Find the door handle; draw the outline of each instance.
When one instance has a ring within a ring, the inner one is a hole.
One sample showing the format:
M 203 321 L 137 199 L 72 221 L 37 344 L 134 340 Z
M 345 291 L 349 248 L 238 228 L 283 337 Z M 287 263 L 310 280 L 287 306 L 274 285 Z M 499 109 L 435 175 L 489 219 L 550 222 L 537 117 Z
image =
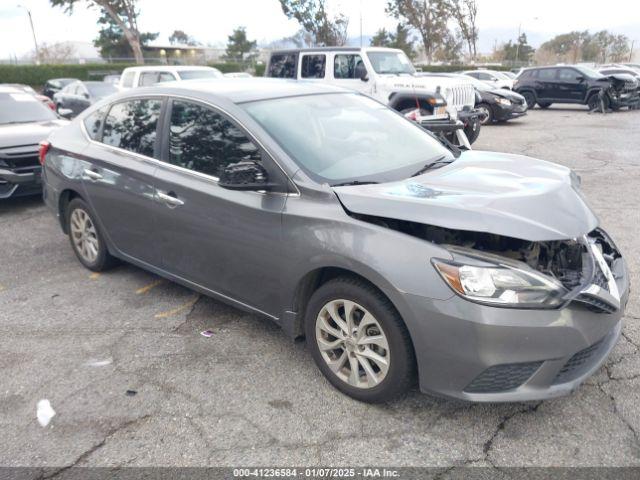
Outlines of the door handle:
M 90 179 L 94 181 L 95 181 L 103 179 L 103 176 L 95 171 L 88 169 L 84 169 L 84 175 Z
M 175 194 L 172 195 L 171 192 L 167 194 L 159 191 L 156 191 L 156 193 L 157 197 L 171 207 L 175 207 L 184 205 L 184 201 L 181 200 L 175 196 Z

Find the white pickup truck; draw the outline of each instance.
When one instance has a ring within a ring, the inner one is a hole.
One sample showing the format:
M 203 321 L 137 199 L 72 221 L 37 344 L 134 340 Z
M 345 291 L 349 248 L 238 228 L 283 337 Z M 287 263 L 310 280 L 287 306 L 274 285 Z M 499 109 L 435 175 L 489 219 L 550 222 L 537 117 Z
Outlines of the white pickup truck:
M 417 72 L 403 50 L 375 47 L 320 47 L 318 48 L 278 50 L 271 52 L 265 76 L 270 77 L 325 82 L 356 90 L 387 104 L 433 132 L 442 134 L 451 141 L 467 147 L 478 138 L 480 127 L 478 114 L 474 109 L 476 93 L 472 84 L 445 77 L 439 77 Z

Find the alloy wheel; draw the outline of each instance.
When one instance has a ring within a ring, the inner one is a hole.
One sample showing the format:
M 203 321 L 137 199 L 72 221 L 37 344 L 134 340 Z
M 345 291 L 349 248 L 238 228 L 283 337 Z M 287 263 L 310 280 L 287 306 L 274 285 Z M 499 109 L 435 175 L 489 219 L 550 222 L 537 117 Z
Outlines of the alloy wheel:
M 488 107 L 484 105 L 481 105 L 477 107 L 477 109 L 482 116 L 481 123 L 483 125 L 485 125 L 491 122 L 491 112 Z
M 388 373 L 390 362 L 390 351 L 387 338 L 380 324 L 374 316 L 363 307 L 355 302 L 344 299 L 336 299 L 325 304 L 318 314 L 316 321 L 316 340 L 322 357 L 333 373 L 343 381 L 354 387 L 366 389 L 375 387 L 381 383 Z
M 72 211 L 70 219 L 70 227 L 73 244 L 77 252 L 87 263 L 91 264 L 95 262 L 98 256 L 99 248 L 99 242 L 96 229 L 88 213 L 81 208 L 77 208 Z

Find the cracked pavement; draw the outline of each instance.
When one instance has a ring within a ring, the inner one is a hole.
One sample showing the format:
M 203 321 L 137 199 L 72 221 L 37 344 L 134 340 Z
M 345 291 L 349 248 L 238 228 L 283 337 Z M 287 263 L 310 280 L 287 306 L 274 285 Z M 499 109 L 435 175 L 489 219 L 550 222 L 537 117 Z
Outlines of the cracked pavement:
M 152 466 L 345 465 L 432 466 L 447 467 L 438 478 L 454 477 L 457 466 L 640 466 L 640 303 L 634 290 L 626 312 L 624 333 L 605 366 L 570 397 L 528 404 L 472 404 L 435 398 L 414 391 L 393 403 L 375 406 L 358 403 L 335 391 L 317 370 L 303 342 L 291 343 L 276 326 L 126 264 L 97 276 L 81 267 L 53 218 L 38 199 L 22 199 L 0 204 L 0 334 L 2 338 L 0 357 L 0 466 L 53 467 L 45 476 L 54 476 L 72 466 Z M 590 116 L 584 108 L 551 108 L 546 111 L 535 110 L 521 120 L 484 128 L 475 148 L 526 154 L 567 165 L 582 175 L 584 191 L 604 226 L 613 235 L 629 262 L 633 286 L 639 283 L 640 167 L 640 111 Z M 47 398 L 57 413 L 45 429 L 36 422 L 36 403 Z M 209 339 L 199 334 L 204 329 L 214 332 Z

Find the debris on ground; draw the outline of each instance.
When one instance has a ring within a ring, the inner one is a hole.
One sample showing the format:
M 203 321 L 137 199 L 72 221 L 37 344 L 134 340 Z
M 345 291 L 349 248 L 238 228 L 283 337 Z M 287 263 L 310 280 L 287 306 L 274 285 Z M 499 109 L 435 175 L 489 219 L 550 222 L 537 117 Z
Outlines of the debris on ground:
M 206 331 L 202 331 L 200 334 L 205 337 L 208 338 L 212 337 L 214 334 L 214 332 L 210 330 L 204 330 Z
M 112 364 L 113 361 L 111 357 L 103 360 L 93 360 L 86 363 L 87 366 L 97 367 L 106 366 Z
M 127 396 L 135 396 L 137 393 L 137 391 L 135 390 L 128 390 L 125 392 Z
M 43 399 L 38 402 L 37 407 L 37 411 L 36 415 L 39 423 L 42 427 L 46 427 L 50 422 L 53 417 L 56 413 L 51 406 L 50 401 L 46 399 Z

